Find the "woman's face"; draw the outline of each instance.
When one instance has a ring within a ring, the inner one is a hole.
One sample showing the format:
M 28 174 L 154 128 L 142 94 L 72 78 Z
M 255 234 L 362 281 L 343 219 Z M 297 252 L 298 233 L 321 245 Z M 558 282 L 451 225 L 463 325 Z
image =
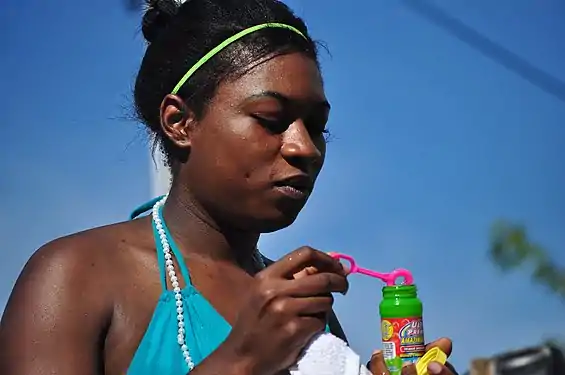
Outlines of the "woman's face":
M 203 117 L 195 123 L 187 122 L 186 144 L 190 149 L 188 161 L 182 167 L 179 177 L 188 188 L 196 200 L 213 219 L 238 229 L 262 232 L 271 232 L 290 225 L 303 207 L 312 191 L 314 183 L 323 165 L 326 148 L 324 133 L 330 107 L 325 96 L 321 76 L 316 63 L 303 54 L 295 53 L 269 59 L 255 67 L 242 77 L 222 83 L 208 106 Z

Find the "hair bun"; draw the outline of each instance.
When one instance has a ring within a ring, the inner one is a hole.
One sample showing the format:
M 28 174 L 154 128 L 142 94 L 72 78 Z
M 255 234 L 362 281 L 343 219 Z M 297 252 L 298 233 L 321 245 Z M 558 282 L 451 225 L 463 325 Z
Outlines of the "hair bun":
M 178 10 L 183 3 L 187 2 L 187 0 L 147 0 L 147 6 L 142 19 L 142 25 L 141 29 L 144 37 L 149 43 L 153 42 L 158 36 L 162 30 L 166 28 L 171 18 L 177 14 Z

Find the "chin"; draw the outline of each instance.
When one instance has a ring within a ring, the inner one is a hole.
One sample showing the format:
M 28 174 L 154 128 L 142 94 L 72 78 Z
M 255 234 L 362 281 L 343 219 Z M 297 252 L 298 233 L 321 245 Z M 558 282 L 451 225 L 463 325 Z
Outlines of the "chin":
M 240 223 L 239 230 L 245 230 L 257 233 L 271 233 L 286 228 L 294 223 L 300 213 L 305 205 L 306 200 L 300 201 L 279 200 L 279 201 L 257 204 L 251 209 L 246 210 L 245 214 L 233 219 L 235 223 Z
M 279 215 L 281 216 L 277 218 L 272 218 L 260 220 L 257 224 L 257 231 L 261 233 L 271 233 L 285 228 L 289 226 L 294 223 L 298 215 L 297 214 L 293 216 Z
M 264 212 L 254 217 L 252 226 L 255 231 L 262 233 L 271 233 L 286 228 L 295 222 L 304 205 L 295 205 L 289 206 L 289 205 L 273 207 L 269 212 Z

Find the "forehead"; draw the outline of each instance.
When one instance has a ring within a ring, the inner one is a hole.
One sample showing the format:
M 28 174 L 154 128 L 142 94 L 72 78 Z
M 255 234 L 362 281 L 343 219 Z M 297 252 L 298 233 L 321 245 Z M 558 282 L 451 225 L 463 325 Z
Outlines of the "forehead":
M 220 85 L 216 95 L 216 99 L 233 101 L 242 100 L 252 95 L 268 91 L 277 92 L 289 98 L 320 101 L 326 101 L 321 74 L 315 62 L 310 58 L 300 53 L 292 53 L 268 59 L 254 67 L 245 74 L 234 80 L 228 81 Z

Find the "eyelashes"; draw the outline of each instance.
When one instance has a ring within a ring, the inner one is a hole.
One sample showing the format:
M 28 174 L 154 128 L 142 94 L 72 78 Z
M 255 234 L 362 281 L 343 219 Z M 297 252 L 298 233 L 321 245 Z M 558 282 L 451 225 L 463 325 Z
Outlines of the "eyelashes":
M 251 116 L 263 127 L 275 134 L 280 134 L 287 130 L 291 122 L 285 119 L 270 119 L 266 118 L 256 115 Z
M 333 140 L 332 133 L 328 127 L 326 127 L 322 132 L 323 135 L 326 142 L 327 143 L 331 142 Z
M 286 131 L 290 125 L 295 120 L 287 119 L 272 119 L 266 118 L 262 116 L 256 115 L 251 116 L 263 127 L 269 131 L 274 134 L 280 134 Z M 325 126 L 325 121 L 316 121 L 313 119 L 305 121 L 307 129 L 312 136 L 323 136 L 326 142 L 331 139 L 331 133 L 329 128 Z

